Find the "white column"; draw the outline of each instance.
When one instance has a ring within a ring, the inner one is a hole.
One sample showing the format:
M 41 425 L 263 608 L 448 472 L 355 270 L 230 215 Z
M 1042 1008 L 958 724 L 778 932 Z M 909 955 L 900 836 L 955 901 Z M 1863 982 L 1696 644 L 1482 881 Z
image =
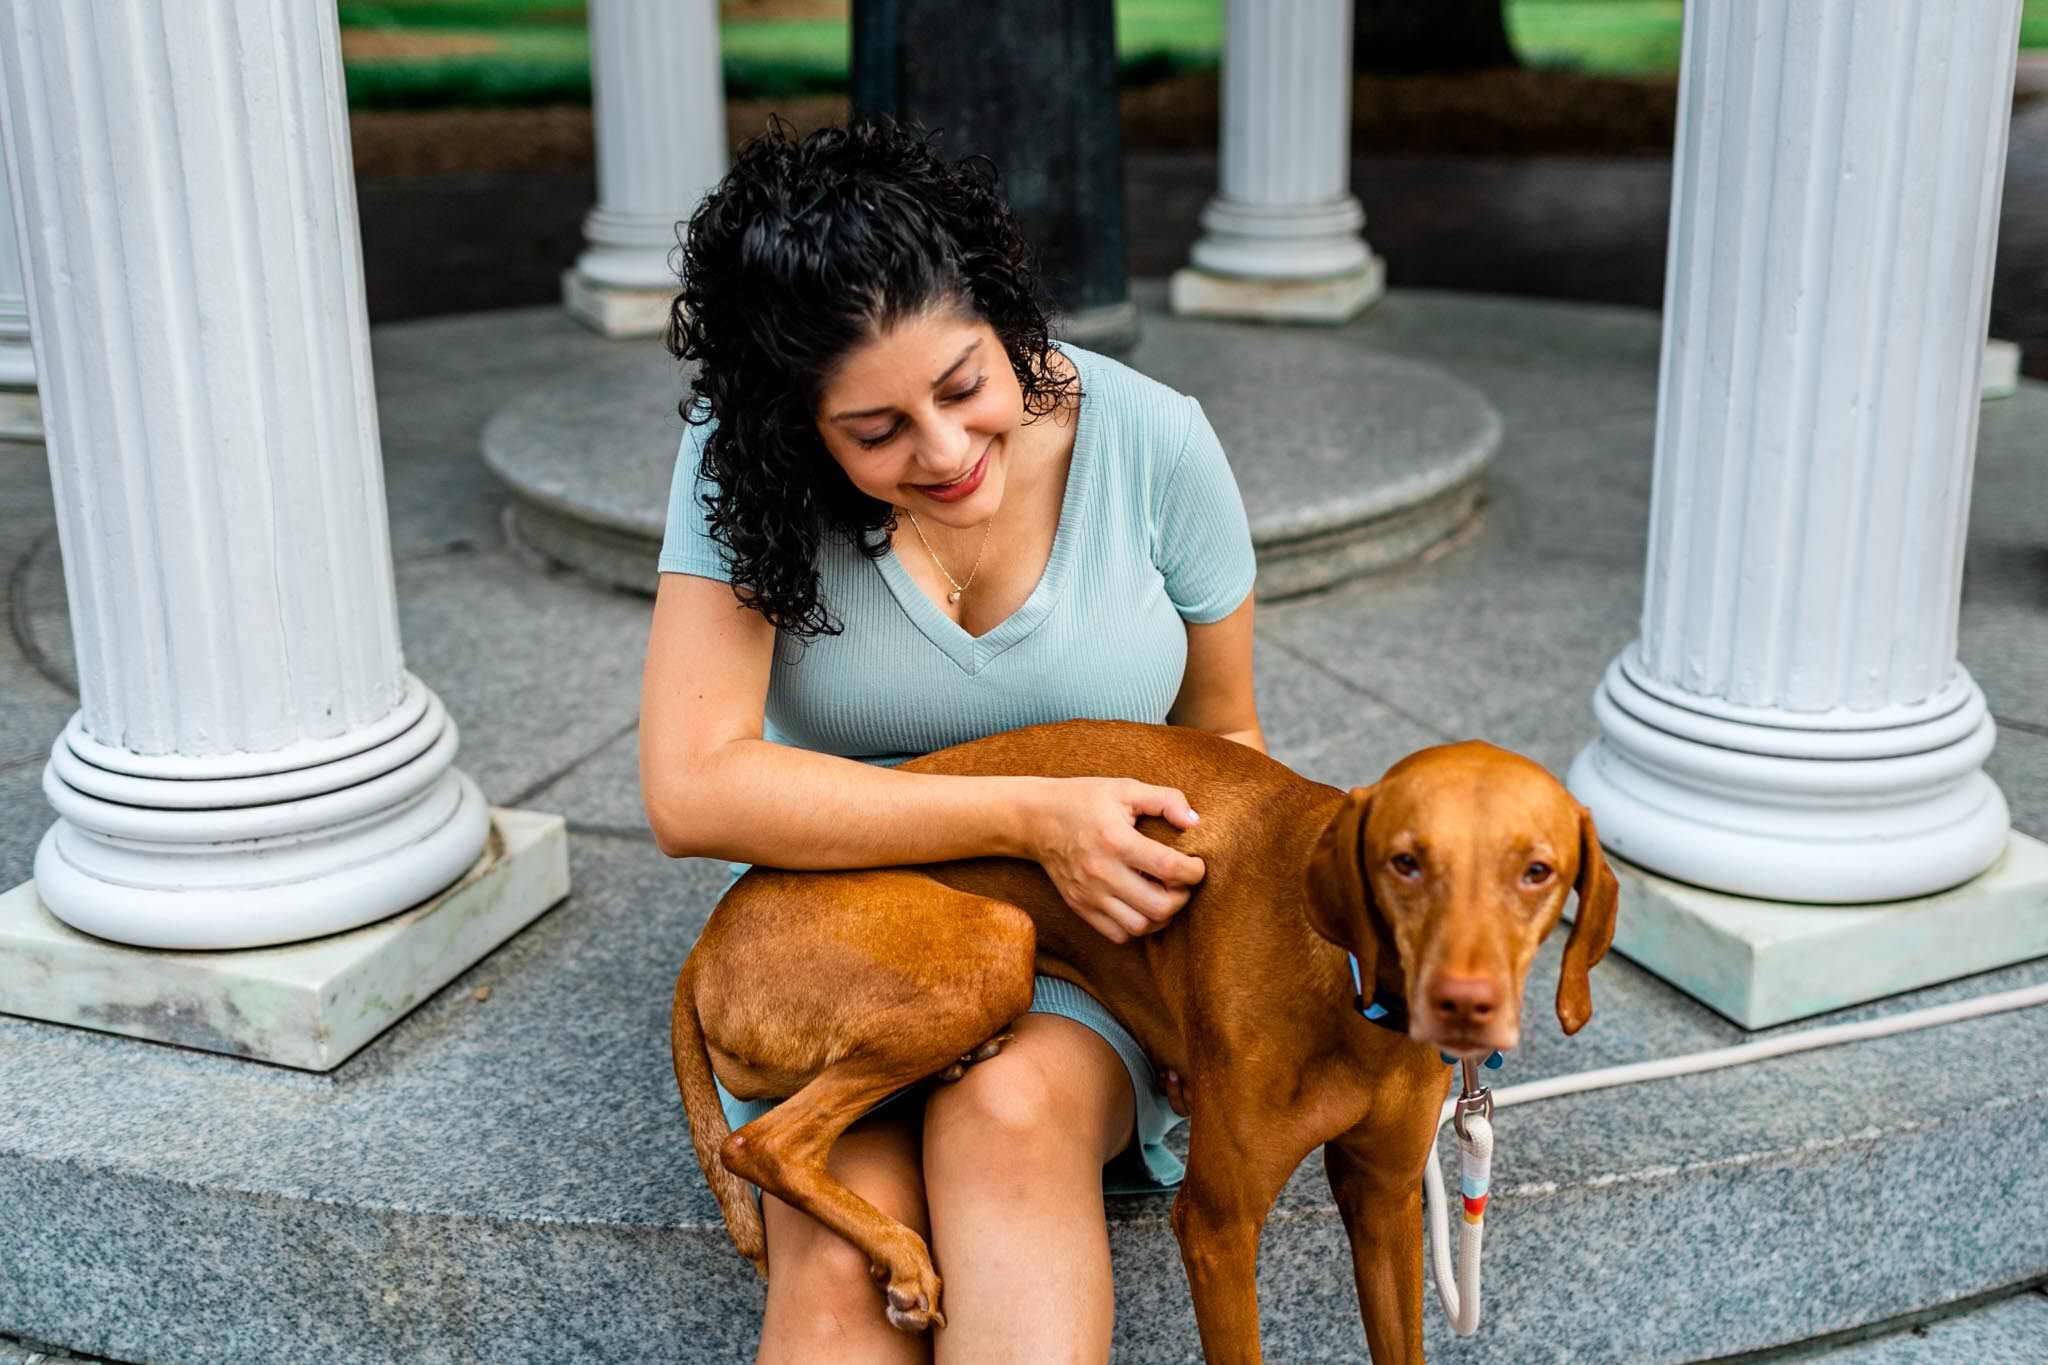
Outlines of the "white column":
M 60 818 L 38 847 L 34 884 L 50 912 L 97 937 L 163 948 L 229 948 L 298 940 L 364 924 L 430 897 L 466 871 L 482 851 L 490 821 L 477 787 L 453 767 L 457 731 L 437 698 L 402 666 L 335 11 L 295 0 L 0 1 L 6 152 L 15 175 L 82 706 L 53 747 L 42 790 Z
M 40 440 L 42 432 L 18 234 L 13 208 L 13 197 L 5 175 L 0 178 L 0 233 L 0 438 Z
M 678 228 L 727 169 L 725 117 L 716 0 L 591 0 L 588 6 L 599 200 L 584 222 L 587 248 L 564 278 L 564 304 L 571 314 L 608 335 L 645 335 L 662 330 L 678 283 L 669 259 L 678 241 Z
M 1331 321 L 1347 320 L 1384 292 L 1384 269 L 1360 234 L 1366 216 L 1349 188 L 1353 0 L 1226 0 L 1219 194 L 1202 211 L 1202 235 L 1191 250 L 1191 265 L 1172 277 L 1172 306 L 1181 313 Z
M 1835 903 L 1887 901 L 1951 888 L 1985 871 L 2007 847 L 2007 804 L 1980 767 L 1995 741 L 1983 694 L 1957 660 L 1957 624 L 1992 266 L 2021 0 L 1722 0 L 1687 6 L 1647 575 L 1641 635 L 1612 665 L 1594 701 L 1602 736 L 1572 766 L 1570 787 L 1594 811 L 1604 842 L 1624 858 L 1673 879 L 1757 898 Z

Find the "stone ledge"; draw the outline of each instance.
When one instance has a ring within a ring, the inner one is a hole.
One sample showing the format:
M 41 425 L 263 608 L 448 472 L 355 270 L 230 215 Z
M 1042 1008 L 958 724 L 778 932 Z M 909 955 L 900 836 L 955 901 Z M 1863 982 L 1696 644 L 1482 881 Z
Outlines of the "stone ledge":
M 569 893 L 566 822 L 558 815 L 492 808 L 492 831 L 485 851 L 458 883 L 421 905 L 352 931 L 293 944 L 240 951 L 179 951 L 137 948 L 92 937 L 60 921 L 39 902 L 33 880 L 0 895 L 0 1012 L 316 1071 L 331 1070 Z
M 1229 455 L 1246 508 L 1259 568 L 1257 591 L 1264 601 L 1289 597 L 1410 562 L 1468 525 L 1504 433 L 1499 414 L 1476 389 L 1436 367 L 1388 353 L 1363 326 L 1328 329 L 1176 317 L 1166 311 L 1166 282 L 1138 281 L 1132 291 L 1143 333 L 1125 363 L 1200 400 Z M 534 385 L 492 416 L 481 437 L 482 460 L 508 492 L 507 539 L 607 586 L 652 593 L 681 423 L 675 407 L 682 393 L 674 362 L 664 354 L 635 349 L 602 355 L 577 370 L 534 375 Z M 1432 297 L 1407 301 L 1425 313 L 1448 305 Z

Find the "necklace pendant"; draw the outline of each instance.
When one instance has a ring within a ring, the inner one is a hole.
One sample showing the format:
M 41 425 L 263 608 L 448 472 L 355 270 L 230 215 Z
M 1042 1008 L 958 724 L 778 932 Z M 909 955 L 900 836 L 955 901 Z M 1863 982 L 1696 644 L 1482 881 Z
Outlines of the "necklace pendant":
M 949 604 L 957 604 L 961 595 L 961 590 L 955 589 L 948 594 L 948 599 Z

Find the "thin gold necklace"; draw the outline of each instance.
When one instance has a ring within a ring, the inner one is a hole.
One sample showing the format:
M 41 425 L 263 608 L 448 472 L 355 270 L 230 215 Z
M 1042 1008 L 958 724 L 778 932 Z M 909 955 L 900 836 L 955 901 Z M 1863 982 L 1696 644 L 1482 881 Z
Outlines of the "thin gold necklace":
M 948 604 L 957 604 L 964 593 L 974 580 L 986 549 L 993 522 L 993 516 L 985 523 L 983 538 L 975 560 L 966 581 L 962 582 L 954 578 L 939 558 L 912 512 L 906 507 L 904 511 L 928 553 L 953 589 L 947 597 Z

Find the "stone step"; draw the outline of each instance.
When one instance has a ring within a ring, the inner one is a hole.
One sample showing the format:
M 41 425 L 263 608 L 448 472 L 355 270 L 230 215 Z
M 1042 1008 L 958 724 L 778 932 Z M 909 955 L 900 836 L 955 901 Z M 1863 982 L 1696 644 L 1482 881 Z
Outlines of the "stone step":
M 671 981 L 720 881 L 717 867 L 613 848 L 578 860 L 575 895 L 335 1073 L 319 1076 L 20 1020 L 0 1018 L 0 1197 L 12 1229 L 0 1247 L 0 1330 L 130 1360 L 731 1360 L 750 1354 L 762 1287 L 732 1249 L 691 1157 L 666 1050 Z M 1472 1342 L 1453 1344 L 1429 1304 L 1431 1358 L 1480 1361 L 1696 1360 L 1820 1335 L 2037 1276 L 2048 1263 L 2048 1228 L 2010 1213 L 2047 1197 L 2044 1024 L 2035 1011 L 1700 1078 L 1504 1111 L 1487 1240 L 1486 1321 Z M 1267 1226 L 1260 1276 L 1270 1359 L 1363 1359 L 1347 1252 L 1316 1162 L 1293 1179 Z M 1597 971 L 1595 1022 L 1575 1041 L 1535 1026 L 1507 1081 L 1722 1044 L 1740 1033 L 1620 960 Z M 1196 1335 L 1164 1198 L 1111 1201 L 1120 1362 L 1195 1360 Z M 1921 994 L 1932 1000 L 2048 977 L 2038 965 Z M 1555 944 L 1530 981 L 1534 1002 L 1554 988 Z
M 717 867 L 662 858 L 638 822 L 632 719 L 646 606 L 526 569 L 483 540 L 494 491 L 475 465 L 473 435 L 486 415 L 574 363 L 624 351 L 548 314 L 522 312 L 379 329 L 378 380 L 409 656 L 465 727 L 461 762 L 493 801 L 568 815 L 572 895 L 331 1073 L 316 1074 L 0 1016 L 0 1334 L 128 1362 L 730 1360 L 749 1356 L 762 1302 L 760 1281 L 732 1251 L 691 1156 L 666 1049 L 670 990 L 722 878 Z M 1485 1322 L 1473 1340 L 1454 1342 L 1429 1304 L 1429 1357 L 1436 1362 L 1691 1361 L 1779 1346 L 1931 1309 L 2048 1274 L 2048 1230 L 2024 1212 L 2043 1196 L 2048 1013 L 2035 1010 L 1682 1081 L 1503 1111 L 1488 1226 Z M 1585 700 L 1635 617 L 1656 368 L 1656 319 L 1629 311 L 1398 292 L 1359 322 L 1382 351 L 1458 370 L 1510 418 L 1486 525 L 1456 555 L 1277 608 L 1262 618 L 1262 711 L 1283 757 L 1321 781 L 1368 781 L 1409 746 L 1479 732 L 1559 764 L 1592 734 Z M 2020 829 L 2048 836 L 2048 743 L 2035 738 L 2042 619 L 2024 547 L 2040 544 L 2047 389 L 2027 383 L 1984 411 L 1964 657 L 2013 726 L 1995 754 Z M 1365 1359 L 1341 1231 L 1313 1163 L 1296 1175 L 1266 1228 L 1260 1277 L 1269 1360 Z M 1575 1040 L 1533 1020 L 1501 1083 L 1722 1046 L 1751 1036 L 1616 956 L 1594 973 L 1595 1019 Z M 1165 1200 L 1113 1200 L 1118 1362 L 1191 1362 L 1199 1353 Z M 22 500 L 0 499 L 0 532 L 25 549 L 9 580 L 16 633 L 60 677 L 71 653 L 54 541 L 16 524 Z M 29 850 L 49 821 L 28 766 L 0 771 L 0 890 L 27 875 Z M 2048 979 L 2036 962 L 1792 1026 L 1821 1025 Z M 1555 985 L 1554 945 L 1531 978 L 1532 1005 Z
M 1164 309 L 1164 284 L 1143 280 L 1134 290 L 1144 335 L 1126 363 L 1202 401 L 1237 474 L 1259 562 L 1258 594 L 1268 600 L 1290 597 L 1411 561 L 1470 521 L 1478 507 L 1485 469 L 1501 444 L 1501 418 L 1478 391 L 1433 365 L 1387 353 L 1370 327 L 1281 326 L 1174 317 Z M 526 546 L 603 584 L 651 593 L 681 424 L 675 405 L 685 392 L 675 361 L 653 348 L 634 346 L 540 381 L 492 416 L 482 435 L 483 459 L 511 496 L 511 530 Z

